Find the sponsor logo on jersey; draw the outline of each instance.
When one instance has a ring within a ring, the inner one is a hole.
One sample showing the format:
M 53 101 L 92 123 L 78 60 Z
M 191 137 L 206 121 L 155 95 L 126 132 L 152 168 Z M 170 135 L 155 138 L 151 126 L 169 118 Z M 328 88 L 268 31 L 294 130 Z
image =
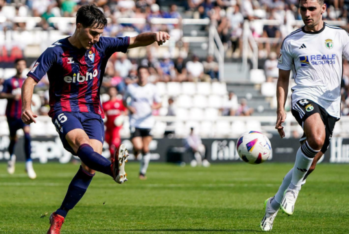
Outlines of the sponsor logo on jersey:
M 333 64 L 335 64 L 335 62 L 336 54 L 320 54 L 316 55 L 309 55 L 299 56 L 299 59 L 302 67 L 309 66 L 310 64 L 313 65 Z
M 30 72 L 34 73 L 33 72 L 35 71 L 39 64 L 39 62 L 36 62 L 32 68 Z
M 310 64 L 309 61 L 308 56 L 301 56 L 299 57 L 301 65 L 302 66 L 308 66 Z
M 305 108 L 306 111 L 309 112 L 313 111 L 314 110 L 314 106 L 312 104 L 308 104 Z
M 68 57 L 67 65 L 68 64 L 73 64 L 74 63 L 73 58 L 74 57 Z
M 330 49 L 333 48 L 333 43 L 332 39 L 329 39 L 325 40 L 325 43 L 326 47 Z
M 92 62 L 94 62 L 95 56 L 94 52 L 93 54 L 92 51 L 90 51 L 88 57 L 91 61 Z
M 80 83 L 91 80 L 98 75 L 98 70 L 96 69 L 92 72 L 94 73 L 87 72 L 85 76 L 80 75 L 80 73 L 75 74 L 74 72 L 73 77 L 69 76 L 65 76 L 64 79 L 65 82 L 68 83 Z
M 278 63 L 280 63 L 280 65 L 283 61 L 282 56 L 281 52 L 278 58 Z

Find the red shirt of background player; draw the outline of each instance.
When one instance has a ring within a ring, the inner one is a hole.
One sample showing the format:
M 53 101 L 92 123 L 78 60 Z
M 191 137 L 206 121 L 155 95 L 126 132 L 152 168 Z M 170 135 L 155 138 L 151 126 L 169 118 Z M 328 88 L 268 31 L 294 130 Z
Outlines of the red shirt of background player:
M 112 156 L 115 152 L 115 148 L 116 150 L 120 146 L 121 142 L 119 131 L 121 130 L 122 126 L 123 125 L 117 126 L 116 126 L 115 122 L 116 118 L 123 114 L 127 109 L 123 106 L 122 100 L 117 99 L 113 100 L 110 100 L 104 103 L 103 104 L 103 108 L 107 118 L 107 120 L 105 123 L 106 127 L 105 140 L 109 145 L 109 149 Z

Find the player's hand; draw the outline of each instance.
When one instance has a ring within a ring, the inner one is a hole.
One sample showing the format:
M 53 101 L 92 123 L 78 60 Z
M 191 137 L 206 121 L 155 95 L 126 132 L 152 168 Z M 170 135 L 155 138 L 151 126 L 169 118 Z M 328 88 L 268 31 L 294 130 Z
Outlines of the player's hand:
M 24 123 L 27 124 L 34 123 L 32 122 L 36 123 L 35 117 L 36 119 L 37 117 L 37 115 L 33 114 L 32 110 L 30 109 L 28 110 L 23 110 L 22 113 L 21 118 Z
M 281 138 L 284 138 L 285 137 L 285 133 L 282 125 L 285 121 L 286 117 L 286 112 L 283 110 L 278 110 L 277 113 L 277 119 L 275 127 L 275 129 L 277 129 L 279 134 Z
M 164 32 L 156 32 L 155 35 L 155 40 L 158 44 L 159 46 L 163 44 L 168 40 L 170 39 L 170 35 L 168 33 Z

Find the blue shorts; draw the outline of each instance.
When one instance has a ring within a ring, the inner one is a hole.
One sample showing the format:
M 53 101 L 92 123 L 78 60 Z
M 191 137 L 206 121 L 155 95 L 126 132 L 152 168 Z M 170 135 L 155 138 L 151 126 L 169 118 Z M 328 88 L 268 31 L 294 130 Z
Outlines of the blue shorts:
M 90 139 L 94 139 L 99 140 L 103 145 L 104 137 L 104 124 L 103 120 L 100 115 L 93 113 L 88 113 L 60 112 L 56 112 L 53 117 L 52 121 L 55 126 L 58 133 L 65 149 L 74 155 L 77 155 L 70 146 L 65 137 L 67 133 L 74 129 L 83 129 Z
M 17 130 L 22 129 L 26 126 L 30 126 L 26 124 L 21 120 L 23 119 L 19 118 L 7 117 L 8 126 L 9 126 L 10 137 L 12 137 L 16 136 L 16 134 Z

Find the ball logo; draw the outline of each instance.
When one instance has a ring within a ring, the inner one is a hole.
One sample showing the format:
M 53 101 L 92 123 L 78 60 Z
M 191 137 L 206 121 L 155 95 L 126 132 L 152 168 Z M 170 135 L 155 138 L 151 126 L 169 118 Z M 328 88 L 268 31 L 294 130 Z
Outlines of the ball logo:
M 73 77 L 69 76 L 65 76 L 64 79 L 65 82 L 68 83 L 80 83 L 91 80 L 98 75 L 98 70 L 96 69 L 92 72 L 94 73 L 87 72 L 85 76 L 80 75 L 80 73 L 75 74 L 74 72 Z
M 256 144 L 258 140 L 259 139 L 255 139 L 246 144 L 247 150 L 248 148 L 248 152 L 251 152 Z

